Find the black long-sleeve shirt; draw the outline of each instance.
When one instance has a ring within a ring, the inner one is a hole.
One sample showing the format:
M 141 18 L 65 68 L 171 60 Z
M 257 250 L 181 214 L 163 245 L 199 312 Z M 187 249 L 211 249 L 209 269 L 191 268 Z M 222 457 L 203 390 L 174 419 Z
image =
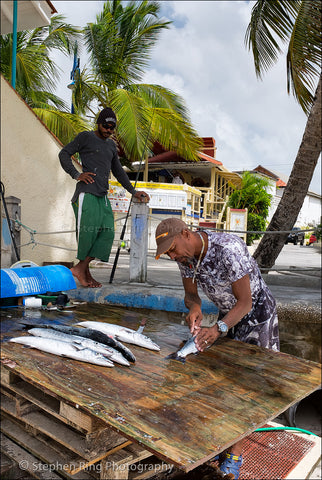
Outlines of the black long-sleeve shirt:
M 94 131 L 84 131 L 77 135 L 74 140 L 65 146 L 59 153 L 59 157 L 62 167 L 72 178 L 77 180 L 80 174 L 73 164 L 71 158 L 77 151 L 81 159 L 83 172 L 91 172 L 97 174 L 93 177 L 94 183 L 87 184 L 81 181 L 77 183 L 75 192 L 72 198 L 72 202 L 75 202 L 81 192 L 88 193 L 98 196 L 105 196 L 109 187 L 109 176 L 111 171 L 116 178 L 127 191 L 133 195 L 136 191 L 130 181 L 119 160 L 115 143 L 112 139 L 101 139 L 96 135 Z

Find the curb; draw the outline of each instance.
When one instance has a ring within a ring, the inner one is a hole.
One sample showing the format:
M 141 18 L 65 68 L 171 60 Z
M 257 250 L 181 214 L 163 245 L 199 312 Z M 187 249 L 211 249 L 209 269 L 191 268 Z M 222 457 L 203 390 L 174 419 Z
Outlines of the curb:
M 188 311 L 184 304 L 184 289 L 182 285 L 178 286 L 168 285 L 157 285 L 149 283 L 137 283 L 125 281 L 117 283 L 105 285 L 96 289 L 80 287 L 69 291 L 71 298 L 91 303 L 107 304 L 121 307 L 163 311 L 175 313 L 187 313 Z M 264 281 L 270 286 L 295 288 L 301 288 L 300 296 L 305 288 L 314 295 L 318 294 L 320 300 L 321 279 L 317 277 L 293 273 L 289 274 L 275 273 L 263 274 Z M 218 308 L 201 292 L 199 292 L 203 307 L 203 313 L 213 315 L 218 313 Z M 297 296 L 295 290 L 293 295 Z
M 276 285 L 292 287 L 299 287 L 311 289 L 321 290 L 321 278 L 316 276 L 303 275 L 299 274 L 274 274 L 262 274 L 263 279 L 267 285 Z
M 188 313 L 188 309 L 184 306 L 184 292 L 183 288 L 175 288 L 172 295 L 169 291 L 169 287 L 153 287 L 152 285 L 131 283 L 124 285 L 104 287 L 97 289 L 90 289 L 86 288 L 71 290 L 67 293 L 74 299 L 84 301 L 126 307 L 131 307 L 140 309 L 161 310 L 169 312 Z M 203 307 L 203 312 L 207 314 L 218 314 L 218 309 L 206 296 L 201 295 Z

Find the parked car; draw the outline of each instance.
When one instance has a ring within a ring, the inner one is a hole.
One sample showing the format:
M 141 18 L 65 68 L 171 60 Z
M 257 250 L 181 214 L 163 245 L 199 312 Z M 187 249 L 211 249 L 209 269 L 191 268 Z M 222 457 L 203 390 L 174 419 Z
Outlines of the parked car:
M 287 244 L 290 242 L 291 242 L 295 245 L 297 245 L 298 242 L 300 242 L 300 245 L 304 245 L 305 232 L 303 231 L 298 227 L 294 227 L 292 230 L 292 231 L 288 236 L 285 243 Z

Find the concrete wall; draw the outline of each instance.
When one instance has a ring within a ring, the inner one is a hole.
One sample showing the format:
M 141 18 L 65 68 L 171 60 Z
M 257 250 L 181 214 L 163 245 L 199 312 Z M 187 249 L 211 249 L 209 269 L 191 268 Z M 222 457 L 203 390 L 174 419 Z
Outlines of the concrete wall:
M 75 186 L 75 181 L 66 174 L 61 167 L 58 158 L 58 153 L 62 147 L 58 140 L 49 132 L 39 119 L 12 88 L 5 79 L 1 76 L 1 172 L 6 196 L 14 196 L 21 199 L 21 222 L 39 232 L 63 231 L 75 229 L 74 216 L 70 202 Z M 30 260 L 40 265 L 45 261 L 75 261 L 75 252 L 60 249 L 46 246 L 36 246 L 31 245 L 21 248 L 21 260 Z M 35 239 L 43 243 L 76 249 L 75 233 L 53 235 L 35 235 Z M 21 243 L 24 244 L 30 241 L 30 235 L 23 229 L 21 233 Z

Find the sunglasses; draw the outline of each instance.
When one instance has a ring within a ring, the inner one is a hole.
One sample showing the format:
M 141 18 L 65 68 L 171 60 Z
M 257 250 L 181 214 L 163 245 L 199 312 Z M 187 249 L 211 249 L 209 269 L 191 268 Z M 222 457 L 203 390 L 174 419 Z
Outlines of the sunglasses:
M 106 123 L 102 123 L 102 127 L 107 130 L 113 131 L 115 129 L 115 125 L 111 125 Z

